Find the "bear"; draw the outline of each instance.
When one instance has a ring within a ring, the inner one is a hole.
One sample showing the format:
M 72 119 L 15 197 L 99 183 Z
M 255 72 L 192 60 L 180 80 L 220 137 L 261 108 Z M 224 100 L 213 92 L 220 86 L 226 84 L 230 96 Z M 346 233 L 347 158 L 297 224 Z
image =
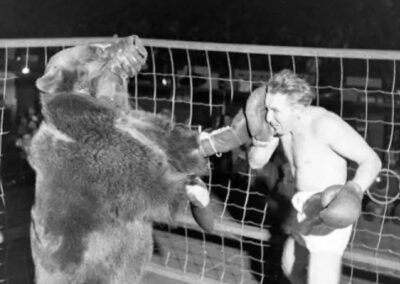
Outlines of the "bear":
M 131 37 L 111 43 L 82 45 L 63 50 L 51 58 L 42 77 L 35 83 L 41 92 L 42 110 L 44 119 L 30 144 L 28 159 L 36 173 L 35 200 L 31 214 L 31 244 L 35 270 L 36 283 L 112 284 L 139 283 L 144 267 L 149 260 L 153 251 L 152 230 L 153 222 L 170 222 L 190 198 L 185 191 L 188 183 L 201 183 L 197 177 L 208 174 L 207 160 L 199 150 L 199 134 L 188 126 L 176 124 L 166 117 L 132 109 L 129 105 L 126 80 L 138 72 L 147 55 L 138 37 Z

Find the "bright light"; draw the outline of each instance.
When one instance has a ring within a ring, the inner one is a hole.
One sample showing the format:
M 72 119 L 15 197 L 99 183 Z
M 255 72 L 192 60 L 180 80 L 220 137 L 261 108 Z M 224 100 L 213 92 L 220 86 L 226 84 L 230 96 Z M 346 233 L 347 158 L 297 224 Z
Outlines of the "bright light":
M 22 73 L 24 74 L 28 74 L 30 71 L 30 69 L 26 66 L 22 69 Z
M 161 82 L 163 86 L 167 86 L 168 84 L 168 80 L 165 78 L 163 78 Z

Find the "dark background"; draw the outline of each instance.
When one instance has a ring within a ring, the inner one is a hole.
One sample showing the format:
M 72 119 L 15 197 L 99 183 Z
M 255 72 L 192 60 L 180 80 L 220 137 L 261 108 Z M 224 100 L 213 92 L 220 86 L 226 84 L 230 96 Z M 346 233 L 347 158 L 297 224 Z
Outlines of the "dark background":
M 74 37 L 89 36 L 104 36 L 136 34 L 142 37 L 187 40 L 298 46 L 366 48 L 375 49 L 398 49 L 400 45 L 400 2 L 393 0 L 287 0 L 276 1 L 266 0 L 204 0 L 200 1 L 180 0 L 116 0 L 112 1 L 96 0 L 73 1 L 69 0 L 1 0 L 0 5 L 0 38 Z

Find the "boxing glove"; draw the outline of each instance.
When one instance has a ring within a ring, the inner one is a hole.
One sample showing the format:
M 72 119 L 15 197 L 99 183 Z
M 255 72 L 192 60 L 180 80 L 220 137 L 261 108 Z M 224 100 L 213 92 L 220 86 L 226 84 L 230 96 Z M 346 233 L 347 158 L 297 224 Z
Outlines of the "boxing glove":
M 210 200 L 209 192 L 205 183 L 198 177 L 193 175 L 188 178 L 188 181 L 185 187 L 186 195 L 190 202 L 190 206 L 193 217 L 199 226 L 205 231 L 211 233 L 214 227 L 214 219 L 212 211 L 209 206 Z
M 249 97 L 246 103 L 245 114 L 241 108 L 233 120 L 231 126 L 224 127 L 213 131 L 211 133 L 203 132 L 200 135 L 200 149 L 204 156 L 209 156 L 226 152 L 238 147 L 241 145 L 251 141 L 252 145 L 249 150 L 248 157 L 250 167 L 255 169 L 263 167 L 268 161 L 279 142 L 278 138 L 273 137 L 273 132 L 270 126 L 266 121 L 265 95 L 266 87 L 264 86 L 255 90 Z
M 220 155 L 220 153 L 224 153 L 236 148 L 245 143 L 249 142 L 251 138 L 247 128 L 246 118 L 241 108 L 232 121 L 231 126 L 224 127 L 213 131 L 209 133 L 207 132 L 202 132 L 200 135 L 200 150 L 205 157 L 210 156 L 215 154 Z
M 257 141 L 264 142 L 268 142 L 272 137 L 272 133 L 270 128 L 266 120 L 267 109 L 265 108 L 266 86 L 262 86 L 253 91 L 250 95 L 246 102 L 245 113 L 246 118 L 248 123 L 248 127 L 252 138 Z
M 248 159 L 250 167 L 254 169 L 262 168 L 269 160 L 272 154 L 276 148 L 279 142 L 279 140 L 273 136 L 273 130 L 266 120 L 267 110 L 265 106 L 266 87 L 262 86 L 253 91 L 246 102 L 245 114 L 250 134 L 252 138 L 252 144 L 248 153 Z
M 325 208 L 321 211 L 320 216 L 324 224 L 334 228 L 343 228 L 353 224 L 359 217 L 361 213 L 361 208 L 363 192 L 360 186 L 354 182 L 350 181 L 343 185 L 334 185 L 329 187 L 322 192 L 321 199 L 321 205 Z
M 313 195 L 304 203 L 302 212 L 306 217 L 300 222 L 294 222 L 294 226 L 293 233 L 299 233 L 303 235 L 325 235 L 333 231 L 335 229 L 327 225 L 320 216 L 321 212 L 325 209 L 322 205 L 321 198 L 323 193 L 321 192 Z

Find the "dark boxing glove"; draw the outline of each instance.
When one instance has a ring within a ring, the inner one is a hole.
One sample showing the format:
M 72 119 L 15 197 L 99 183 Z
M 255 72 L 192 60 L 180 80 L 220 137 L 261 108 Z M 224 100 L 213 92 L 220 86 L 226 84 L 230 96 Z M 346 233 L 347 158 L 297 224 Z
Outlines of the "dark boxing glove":
M 325 209 L 321 211 L 320 216 L 324 223 L 329 226 L 335 228 L 343 228 L 353 224 L 359 217 L 361 213 L 361 207 L 363 192 L 360 186 L 354 182 L 350 181 L 343 185 L 334 185 L 329 187 L 322 193 L 321 200 L 321 204 Z
M 246 115 L 249 131 L 252 138 L 252 145 L 249 150 L 248 157 L 250 167 L 256 169 L 261 168 L 268 162 L 278 143 L 278 138 L 273 138 L 273 131 L 266 120 L 267 110 L 265 106 L 266 91 L 266 87 L 262 86 L 253 91 L 246 103 L 245 115 Z
M 344 228 L 353 224 L 359 217 L 361 213 L 361 202 L 363 193 L 361 187 L 357 184 L 353 182 L 349 182 L 344 185 L 334 185 L 329 187 L 322 192 L 314 194 L 305 203 L 303 207 L 303 213 L 307 216 L 303 221 L 298 223 L 296 227 L 296 231 L 304 235 L 325 235 L 336 229 Z
M 253 139 L 260 142 L 268 142 L 272 137 L 272 133 L 270 128 L 266 120 L 267 110 L 265 106 L 266 88 L 267 87 L 263 86 L 258 88 L 252 92 L 247 100 L 245 109 L 245 113 L 248 124 L 249 131 Z
M 313 195 L 306 201 L 303 207 L 303 214 L 306 216 L 305 219 L 300 222 L 297 222 L 297 218 L 295 215 L 295 221 L 293 221 L 293 233 L 299 233 L 303 235 L 325 235 L 333 231 L 334 228 L 327 226 L 323 221 L 320 216 L 320 212 L 324 210 L 321 201 L 322 192 Z

